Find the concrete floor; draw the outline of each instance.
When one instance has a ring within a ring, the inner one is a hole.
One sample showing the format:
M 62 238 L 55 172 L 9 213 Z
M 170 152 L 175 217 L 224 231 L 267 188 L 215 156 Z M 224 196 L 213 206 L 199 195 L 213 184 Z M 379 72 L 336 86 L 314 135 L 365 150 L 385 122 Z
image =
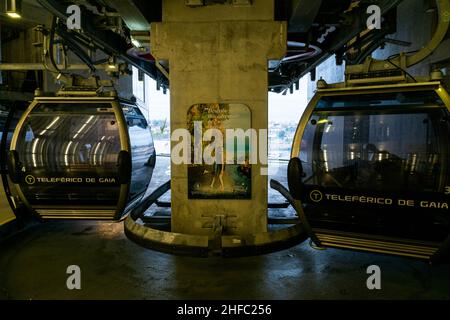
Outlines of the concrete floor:
M 324 251 L 315 251 L 306 243 L 293 248 L 264 256 L 229 259 L 211 258 L 207 259 L 179 257 L 151 251 L 134 244 L 125 237 L 122 223 L 53 221 L 31 227 L 0 245 L 0 299 L 242 299 L 450 299 L 450 269 L 448 265 L 430 266 L 422 262 L 401 258 L 329 249 Z M 382 290 L 369 291 L 366 286 L 366 267 L 374 264 L 380 266 L 382 274 Z M 66 289 L 67 267 L 74 264 L 80 266 L 82 290 L 71 290 Z M 153 185 L 167 179 L 168 160 L 160 159 Z M 271 194 L 271 201 L 276 201 L 275 195 Z

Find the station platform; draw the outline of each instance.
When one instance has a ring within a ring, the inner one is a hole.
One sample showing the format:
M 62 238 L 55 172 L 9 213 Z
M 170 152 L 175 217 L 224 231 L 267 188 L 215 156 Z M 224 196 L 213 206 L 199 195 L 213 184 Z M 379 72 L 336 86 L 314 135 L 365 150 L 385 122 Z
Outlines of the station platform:
M 123 223 L 76 221 L 51 221 L 41 224 L 36 224 L 0 245 L 0 299 L 205 299 L 450 299 L 450 281 L 447 265 L 430 266 L 424 262 L 395 257 L 331 249 L 320 251 L 312 249 L 307 241 L 293 248 L 262 256 L 239 258 L 195 258 L 174 256 L 145 249 L 128 240 L 123 231 Z M 374 264 L 380 266 L 382 273 L 382 290 L 367 290 L 367 267 Z M 66 270 L 69 265 L 78 265 L 81 269 L 81 290 L 67 290 L 66 283 L 67 277 Z M 159 157 L 151 188 L 163 183 L 169 169 L 169 158 Z M 270 209 L 269 215 L 290 215 L 289 209 Z M 285 169 L 281 164 L 278 176 L 271 176 L 284 184 Z M 269 202 L 277 202 L 276 193 L 270 192 Z

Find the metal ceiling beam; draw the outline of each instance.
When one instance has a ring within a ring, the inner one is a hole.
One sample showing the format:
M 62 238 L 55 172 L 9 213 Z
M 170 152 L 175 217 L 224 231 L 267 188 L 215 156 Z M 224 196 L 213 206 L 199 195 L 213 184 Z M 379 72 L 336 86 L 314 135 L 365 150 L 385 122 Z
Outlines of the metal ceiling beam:
M 109 0 L 108 4 L 116 10 L 120 15 L 125 22 L 128 28 L 133 31 L 150 31 L 150 24 L 140 10 L 134 3 L 133 1 L 129 0 Z
M 308 31 L 313 23 L 318 13 L 322 3 L 322 0 L 292 0 L 292 13 L 291 17 L 289 21 L 289 25 L 288 32 L 297 32 L 304 33 Z
M 162 79 L 160 84 L 164 87 L 168 87 L 168 81 L 155 66 L 154 62 L 139 59 L 128 54 L 127 51 L 130 47 L 126 39 L 120 35 L 110 30 L 99 29 L 94 22 L 95 15 L 88 11 L 83 11 L 82 28 L 83 32 L 72 35 L 74 37 L 83 38 L 94 47 L 102 51 L 108 55 L 113 55 L 127 63 L 134 66 L 154 79 Z M 67 19 L 66 9 L 65 5 L 56 0 L 37 0 L 40 4 L 55 16 L 59 17 L 61 22 L 65 23 Z M 63 32 L 59 32 L 61 37 Z
M 0 63 L 0 71 L 17 71 L 38 70 L 47 70 L 43 63 Z M 57 65 L 58 68 L 62 70 L 67 70 L 71 71 L 76 70 L 89 70 L 89 67 L 85 64 L 70 64 L 66 66 L 62 65 Z M 106 70 L 110 67 L 108 64 L 95 65 L 95 69 Z
M 301 78 L 313 70 L 318 66 L 329 58 L 336 52 L 343 47 L 363 30 L 367 29 L 366 22 L 366 17 L 365 10 L 363 10 L 364 14 L 355 14 L 356 18 L 353 24 L 344 26 L 335 32 L 330 40 L 324 43 L 323 53 L 314 58 L 313 58 L 303 65 L 300 66 L 295 75 L 288 77 L 288 75 L 280 75 L 273 73 L 269 75 L 269 86 L 275 90 L 275 92 L 281 92 L 288 89 Z M 400 4 L 404 0 L 380 0 L 373 3 L 381 7 L 381 14 L 383 15 Z

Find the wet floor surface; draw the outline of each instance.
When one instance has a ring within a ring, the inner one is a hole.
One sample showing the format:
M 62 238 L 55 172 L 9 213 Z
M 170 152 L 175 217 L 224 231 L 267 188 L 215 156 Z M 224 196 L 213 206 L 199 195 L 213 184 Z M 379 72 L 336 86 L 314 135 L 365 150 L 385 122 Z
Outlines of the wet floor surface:
M 173 256 L 144 249 L 126 239 L 122 223 L 74 222 L 49 222 L 23 231 L 19 236 L 4 243 L 0 253 L 0 297 L 5 299 L 219 299 L 450 299 L 450 266 L 430 266 L 423 262 L 400 258 L 329 249 L 324 251 L 315 251 L 307 243 L 282 251 L 262 256 L 230 259 L 214 258 L 190 258 Z M 68 290 L 66 286 L 67 275 L 66 270 L 69 265 L 78 265 L 81 269 L 81 290 Z M 381 268 L 381 290 L 369 291 L 366 285 L 368 266 L 374 264 Z
M 319 251 L 312 249 L 307 242 L 290 249 L 262 256 L 230 259 L 214 258 L 196 258 L 178 257 L 141 248 L 126 238 L 123 232 L 123 223 L 53 221 L 33 226 L 0 245 L 0 299 L 229 299 L 450 299 L 450 265 L 431 266 L 423 262 L 401 258 L 330 249 Z M 81 290 L 68 290 L 66 286 L 67 277 L 66 270 L 69 265 L 78 265 L 81 270 Z M 368 276 L 367 267 L 371 265 L 378 265 L 381 269 L 381 290 L 368 290 L 366 284 Z M 161 160 L 153 183 L 163 182 L 169 164 Z M 273 194 L 270 202 L 282 200 Z

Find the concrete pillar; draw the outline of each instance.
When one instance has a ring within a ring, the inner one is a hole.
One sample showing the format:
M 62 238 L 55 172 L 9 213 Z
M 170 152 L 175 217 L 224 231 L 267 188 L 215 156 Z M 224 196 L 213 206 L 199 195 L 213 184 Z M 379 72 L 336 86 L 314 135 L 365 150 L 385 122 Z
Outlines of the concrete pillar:
M 251 111 L 252 129 L 268 129 L 268 86 L 267 63 L 268 59 L 278 59 L 284 56 L 286 48 L 286 23 L 274 21 L 274 0 L 253 1 L 253 5 L 239 6 L 227 4 L 192 7 L 187 6 L 185 0 L 165 0 L 163 4 L 163 22 L 151 24 L 151 43 L 152 53 L 158 60 L 168 60 L 170 65 L 171 131 L 187 127 L 187 112 L 192 105 L 199 103 L 238 103 L 247 105 Z M 265 232 L 267 228 L 267 175 L 261 175 L 261 163 L 252 165 L 252 186 L 251 199 L 243 200 L 206 200 L 188 199 L 187 165 L 176 165 L 172 163 L 171 169 L 172 209 L 172 232 L 200 235 L 212 235 L 211 225 L 218 215 L 226 216 L 224 228 L 226 234 L 245 235 Z M 233 223 L 233 229 L 228 228 L 227 223 Z M 173 149 L 176 142 L 172 142 Z

